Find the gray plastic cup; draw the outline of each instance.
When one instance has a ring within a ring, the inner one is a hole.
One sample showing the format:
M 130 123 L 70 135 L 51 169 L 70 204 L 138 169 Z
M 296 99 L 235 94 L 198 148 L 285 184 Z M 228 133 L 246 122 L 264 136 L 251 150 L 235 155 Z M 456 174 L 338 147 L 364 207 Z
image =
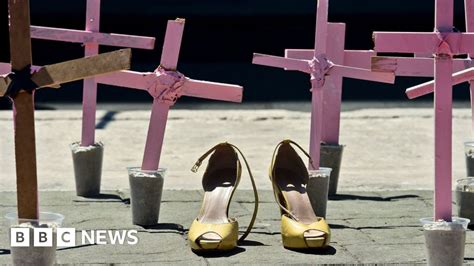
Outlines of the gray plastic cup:
M 82 147 L 78 141 L 70 145 L 70 147 L 72 154 L 74 168 L 76 191 L 77 196 L 88 197 L 96 196 L 100 194 L 103 156 L 104 150 L 104 145 L 100 142 L 90 146 Z
M 474 177 L 470 177 L 468 178 L 460 179 L 456 181 L 455 199 L 456 205 L 456 211 L 458 216 L 466 218 L 471 220 L 471 225 L 474 220 Z
M 308 170 L 309 175 L 309 179 L 308 184 L 306 188 L 312 207 L 314 211 L 317 216 L 325 218 L 326 216 L 327 203 L 328 199 L 329 182 L 332 168 L 321 167 L 317 170 Z
M 448 265 L 452 266 L 463 265 L 466 234 L 466 230 L 470 220 L 465 218 L 453 217 L 451 222 L 447 222 L 442 220 L 436 221 L 431 217 L 429 218 L 424 218 L 420 219 L 424 229 L 425 245 L 428 265 L 433 266 L 443 266 Z
M 146 226 L 149 225 L 154 225 L 158 223 L 164 180 L 167 170 L 163 168 L 161 168 L 155 171 L 145 171 L 138 167 L 128 168 L 130 188 L 130 195 L 132 214 L 132 218 L 133 224 Z
M 338 186 L 338 183 L 341 166 L 344 146 L 342 145 L 337 145 L 321 144 L 321 159 L 320 166 L 330 168 L 332 169 L 330 178 L 329 183 L 329 189 L 328 194 L 329 196 L 336 195 Z
M 474 177 L 474 142 L 470 141 L 471 142 L 465 142 L 464 145 L 465 158 L 466 166 L 466 172 L 468 177 Z
M 57 213 L 45 212 L 40 212 L 39 219 L 20 219 L 15 211 L 11 213 L 7 213 L 5 217 L 8 228 L 29 228 L 29 246 L 25 247 L 10 247 L 13 265 L 36 265 L 45 266 L 54 265 L 56 262 L 56 249 L 57 245 L 56 238 L 56 228 L 61 227 L 64 217 L 63 215 Z M 52 247 L 35 247 L 34 244 L 33 228 L 52 228 L 53 232 Z M 10 241 L 12 237 L 10 229 L 8 235 Z

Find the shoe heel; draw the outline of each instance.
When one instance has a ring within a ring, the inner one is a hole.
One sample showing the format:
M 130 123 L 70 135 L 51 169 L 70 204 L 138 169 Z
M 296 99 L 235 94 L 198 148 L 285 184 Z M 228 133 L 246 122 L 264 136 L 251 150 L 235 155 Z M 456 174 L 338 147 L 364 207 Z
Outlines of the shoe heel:
M 305 241 L 308 247 L 311 248 L 320 248 L 325 246 L 325 238 L 323 237 L 315 237 L 313 238 L 305 238 Z
M 200 246 L 203 250 L 217 250 L 220 245 L 222 242 L 222 240 L 199 240 L 199 242 L 198 242 Z

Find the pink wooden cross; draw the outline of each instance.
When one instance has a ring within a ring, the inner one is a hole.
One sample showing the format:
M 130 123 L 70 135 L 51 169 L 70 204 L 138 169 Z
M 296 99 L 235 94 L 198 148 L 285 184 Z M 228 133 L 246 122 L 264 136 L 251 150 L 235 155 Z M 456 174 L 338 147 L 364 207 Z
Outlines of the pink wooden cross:
M 453 72 L 453 55 L 469 54 L 474 52 L 474 33 L 468 33 L 454 32 L 453 27 L 454 1 L 450 0 L 435 0 L 435 32 L 415 32 L 411 33 L 395 32 L 374 32 L 375 52 L 390 52 L 424 54 L 430 53 L 435 55 L 434 62 L 434 76 L 435 82 L 434 86 L 435 116 L 435 198 L 434 202 L 435 210 L 435 220 L 442 219 L 446 221 L 451 221 L 452 215 L 452 194 L 451 196 L 452 167 L 452 80 L 451 76 Z
M 169 108 L 174 104 L 179 97 L 184 96 L 194 97 L 231 102 L 242 102 L 243 90 L 242 86 L 227 84 L 196 80 L 188 78 L 176 71 L 177 64 L 185 22 L 185 19 L 177 19 L 168 23 L 160 65 L 154 72 L 149 72 L 121 71 L 96 77 L 95 82 L 102 84 L 124 87 L 148 91 L 154 99 L 153 104 L 145 150 L 142 165 L 142 170 L 156 170 L 158 169 Z M 0 63 L 0 73 L 8 73 L 11 67 L 8 63 Z M 33 70 L 41 68 L 37 66 L 32 66 Z
M 326 77 L 328 83 L 330 88 L 324 91 L 323 109 L 322 132 L 321 140 L 323 143 L 337 145 L 339 144 L 340 128 L 340 119 L 342 94 L 343 76 L 330 75 Z M 367 69 L 371 69 L 371 57 L 376 55 L 375 51 L 371 50 L 344 50 L 345 34 L 345 23 L 328 23 L 328 42 L 333 43 L 327 47 L 327 56 L 336 64 L 359 68 Z M 314 56 L 314 50 L 310 49 L 285 49 L 285 57 L 289 58 L 311 60 Z
M 95 78 L 98 83 L 131 88 L 148 91 L 154 99 L 149 126 L 142 166 L 142 170 L 158 170 L 169 108 L 182 96 L 187 96 L 233 102 L 241 102 L 243 89 L 241 86 L 203 81 L 195 80 L 186 77 L 176 70 L 177 66 L 182 37 L 185 23 L 184 19 L 169 20 L 168 23 L 162 53 L 160 65 L 154 72 L 145 72 L 123 71 Z
M 362 68 L 343 65 L 343 61 L 339 58 L 331 59 L 340 62 L 332 63 L 326 54 L 330 55 L 335 47 L 339 47 L 337 53 L 343 50 L 343 38 L 338 38 L 336 43 L 329 37 L 330 31 L 330 26 L 327 21 L 328 15 L 328 0 L 318 0 L 316 27 L 315 42 L 315 48 L 312 52 L 311 60 L 287 58 L 273 56 L 260 54 L 254 54 L 253 63 L 268 66 L 284 68 L 288 70 L 294 70 L 310 74 L 311 78 L 312 104 L 311 126 L 310 137 L 310 154 L 312 158 L 312 163 L 308 164 L 310 169 L 318 169 L 320 162 L 320 144 L 322 137 L 323 113 L 323 105 L 325 94 L 341 84 L 336 78 L 344 77 L 390 83 L 394 83 L 394 75 L 390 73 L 374 73 Z M 331 93 L 331 98 L 338 98 L 337 92 Z M 336 30 L 336 33 L 341 33 Z
M 372 71 L 387 71 L 394 72 L 396 76 L 423 77 L 434 77 L 434 69 L 433 67 L 434 59 L 431 55 L 426 57 L 392 57 L 376 56 L 372 58 Z M 459 58 L 453 59 L 453 71 L 456 72 L 461 71 L 453 75 L 453 85 L 455 85 L 470 80 L 466 80 L 472 72 L 468 69 L 474 66 L 470 56 L 465 57 L 467 58 Z M 434 82 L 429 82 L 407 89 L 406 93 L 409 99 L 413 99 L 434 92 Z M 474 0 L 465 0 L 465 19 L 466 27 L 468 32 L 474 32 Z M 472 126 L 474 132 L 474 84 L 470 85 L 471 98 Z
M 99 32 L 100 18 L 100 0 L 87 0 L 86 23 L 86 31 L 35 26 L 31 26 L 31 34 L 32 38 L 50 40 L 78 43 L 84 44 L 85 48 L 85 56 L 90 56 L 98 54 L 99 50 L 99 45 L 103 45 L 147 49 L 154 49 L 155 38 L 151 37 L 134 36 L 128 35 L 101 33 Z M 81 146 L 89 146 L 95 144 L 96 101 L 97 103 L 97 83 L 95 79 L 84 79 L 83 92 L 83 109 L 82 132 Z

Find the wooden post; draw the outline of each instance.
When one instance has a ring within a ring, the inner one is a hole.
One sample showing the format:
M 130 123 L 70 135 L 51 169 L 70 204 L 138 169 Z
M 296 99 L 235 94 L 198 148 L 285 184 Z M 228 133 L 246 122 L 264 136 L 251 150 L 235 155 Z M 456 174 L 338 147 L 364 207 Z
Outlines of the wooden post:
M 94 145 L 95 141 L 96 108 L 97 96 L 97 84 L 94 78 L 93 78 L 83 80 L 83 106 L 82 129 L 81 146 L 87 146 Z M 87 0 L 86 23 L 86 31 L 93 32 L 98 32 L 100 25 L 100 0 Z M 89 42 L 84 44 L 85 48 L 85 56 L 95 55 L 99 53 L 99 44 L 94 42 Z
M 87 0 L 86 23 L 85 31 L 45 27 L 35 26 L 31 26 L 32 37 L 39 39 L 61 41 L 84 44 L 85 50 L 85 56 L 97 55 L 99 52 L 99 45 L 104 45 L 148 49 L 154 49 L 155 38 L 138 36 L 115 34 L 99 33 L 100 23 L 100 10 L 101 0 Z M 96 106 L 97 102 L 97 83 L 94 78 L 84 80 L 83 91 L 83 106 L 82 129 L 81 146 L 89 146 L 95 143 Z
M 451 51 L 446 51 L 447 53 L 440 53 L 435 55 L 435 86 L 434 90 L 435 112 L 435 203 L 435 218 L 447 221 L 451 221 L 452 213 L 452 190 L 451 186 L 452 176 L 452 87 L 451 83 L 452 65 L 452 56 Z M 453 1 L 440 0 L 436 0 L 436 11 L 435 24 L 437 30 L 440 34 L 452 32 L 453 24 L 454 5 Z
M 466 31 L 469 32 L 474 32 L 474 1 L 472 0 L 465 0 L 465 13 Z M 474 82 L 470 81 L 469 83 L 470 87 L 470 92 L 471 112 L 472 116 L 471 117 L 471 125 L 473 133 L 474 133 Z M 472 58 L 473 54 L 468 54 L 468 59 Z
M 451 192 L 452 170 L 452 86 L 454 79 L 451 75 L 456 65 L 453 61 L 453 55 L 470 54 L 474 52 L 472 44 L 474 33 L 467 33 L 453 32 L 453 0 L 436 0 L 435 32 L 425 33 L 374 32 L 375 48 L 376 52 L 390 52 L 424 54 L 430 53 L 435 54 L 434 60 L 429 58 L 407 58 L 404 62 L 427 62 L 431 60 L 434 64 L 434 84 L 423 84 L 406 91 L 410 98 L 434 91 L 435 97 L 435 191 L 435 219 L 440 219 L 451 222 L 452 212 L 452 197 Z M 389 60 L 377 58 L 373 61 L 377 68 L 387 69 Z M 463 71 L 465 76 L 468 71 Z M 458 74 L 454 76 L 462 76 Z
M 37 219 L 39 214 L 38 205 L 38 194 L 37 181 L 34 121 L 34 94 L 26 92 L 22 92 L 13 98 L 14 110 L 15 138 L 15 152 L 16 164 L 18 217 L 28 219 Z M 10 51 L 12 67 L 13 70 L 20 70 L 30 65 L 32 60 L 31 49 L 31 41 L 29 32 L 30 20 L 28 0 L 9 0 L 10 38 Z
M 332 142 L 338 142 L 339 128 L 339 121 L 328 131 L 323 132 L 323 123 L 332 118 L 339 120 L 342 79 L 344 77 L 389 83 L 394 83 L 394 73 L 373 73 L 366 69 L 344 65 L 342 58 L 344 55 L 344 37 L 343 26 L 332 26 L 327 22 L 329 0 L 319 0 L 317 9 L 315 42 L 310 59 L 305 51 L 295 53 L 295 58 L 284 58 L 260 54 L 254 54 L 253 63 L 268 66 L 279 67 L 288 70 L 298 71 L 310 74 L 311 78 L 312 104 L 310 138 L 310 153 L 313 163 L 308 164 L 308 169 L 319 169 L 320 163 L 320 145 L 322 139 L 327 137 Z M 325 113 L 324 103 L 329 104 L 333 103 L 337 106 L 329 112 Z M 286 55 L 292 52 L 287 50 Z M 330 28 L 335 27 L 334 32 Z M 340 27 L 343 29 L 336 29 Z M 334 89 L 335 91 L 328 91 Z
M 327 77 L 327 81 L 330 87 L 324 92 L 323 109 L 323 119 L 322 136 L 321 141 L 328 144 L 339 145 L 340 127 L 341 100 L 342 94 L 343 78 L 333 74 Z M 345 34 L 345 23 L 329 23 L 328 28 L 328 40 L 332 45 L 328 46 L 328 56 L 335 64 L 348 66 L 358 68 L 367 69 L 371 69 L 371 57 L 377 54 L 372 50 L 344 50 Z M 314 55 L 314 50 L 310 49 L 285 49 L 285 57 L 289 58 L 298 59 L 311 60 Z
M 18 217 L 22 219 L 38 219 L 39 213 L 35 139 L 34 108 L 34 88 L 20 88 L 16 94 L 8 94 L 13 98 L 14 110 L 15 140 L 15 150 L 17 181 L 17 199 Z M 54 86 L 64 82 L 76 80 L 88 76 L 107 73 L 128 68 L 130 64 L 130 50 L 106 55 L 67 62 L 57 65 L 53 65 L 42 68 L 31 76 L 31 80 L 39 87 Z M 10 44 L 11 68 L 14 73 L 29 67 L 32 61 L 30 31 L 29 0 L 9 0 Z M 0 78 L 0 97 L 5 96 L 9 87 L 14 81 L 8 76 Z M 110 66 L 104 65 L 102 61 L 106 61 Z M 98 70 L 92 74 L 92 70 Z
M 340 125 L 340 121 L 342 98 L 342 93 L 343 77 L 339 76 L 328 76 L 326 80 L 328 88 L 323 93 L 323 111 L 321 141 L 327 144 L 334 145 L 339 145 Z M 344 65 L 344 54 L 345 32 L 345 24 L 341 23 L 329 23 L 329 34 L 333 40 L 328 48 L 328 56 L 335 64 Z

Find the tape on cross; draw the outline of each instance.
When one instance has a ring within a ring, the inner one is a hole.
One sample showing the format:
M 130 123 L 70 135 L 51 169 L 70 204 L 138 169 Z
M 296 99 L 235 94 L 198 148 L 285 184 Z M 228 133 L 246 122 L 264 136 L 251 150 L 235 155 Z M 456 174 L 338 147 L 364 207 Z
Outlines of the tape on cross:
M 5 96 L 10 96 L 8 97 L 14 98 L 21 91 L 25 91 L 31 94 L 39 86 L 33 82 L 31 78 L 32 76 L 31 65 L 27 65 L 27 66 L 20 70 L 12 70 L 7 76 L 10 80 Z
M 311 82 L 317 87 L 315 88 L 320 88 L 324 86 L 325 81 L 325 77 L 334 65 L 334 63 L 327 59 L 326 54 L 322 54 L 315 57 L 309 62 L 309 66 L 311 71 Z
M 181 73 L 177 71 L 171 71 L 167 70 L 160 66 L 154 71 L 156 77 L 152 85 L 148 89 L 149 94 L 160 102 L 167 104 L 171 106 L 183 95 L 183 87 L 186 77 Z

